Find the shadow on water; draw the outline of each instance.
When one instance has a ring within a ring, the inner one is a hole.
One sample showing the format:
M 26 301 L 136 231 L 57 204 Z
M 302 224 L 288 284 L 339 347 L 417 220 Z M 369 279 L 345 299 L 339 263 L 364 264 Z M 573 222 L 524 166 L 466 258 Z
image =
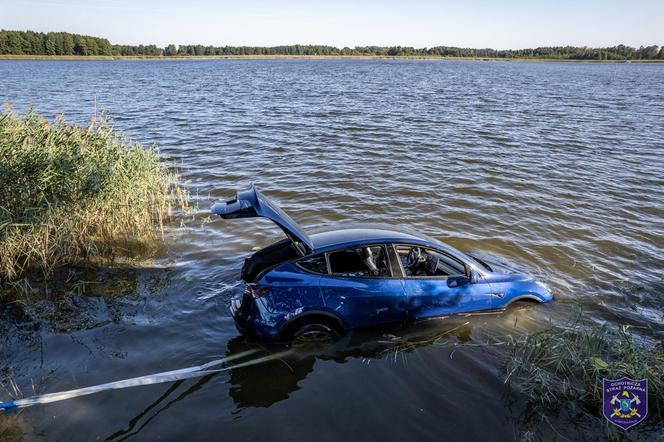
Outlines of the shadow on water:
M 301 383 L 313 372 L 316 361 L 331 361 L 342 364 L 356 358 L 369 365 L 369 360 L 402 359 L 418 348 L 433 345 L 447 344 L 454 346 L 470 342 L 472 329 L 470 322 L 453 321 L 457 325 L 434 325 L 422 323 L 408 326 L 401 325 L 378 329 L 357 330 L 346 334 L 338 341 L 332 344 L 311 346 L 306 344 L 268 343 L 241 336 L 233 337 L 227 344 L 226 357 L 248 353 L 252 350 L 260 355 L 252 358 L 266 358 L 266 362 L 231 369 L 225 372 L 208 375 L 197 380 L 182 392 L 177 392 L 187 381 L 178 381 L 167 387 L 161 395 L 129 420 L 126 427 L 111 434 L 104 441 L 123 441 L 138 435 L 159 415 L 202 388 L 217 376 L 227 375 L 228 393 L 236 408 L 235 413 L 247 408 L 256 407 L 267 408 L 290 397 L 292 393 L 302 388 Z
M 288 400 L 297 392 L 318 381 L 317 377 L 326 376 L 316 365 L 323 364 L 341 365 L 359 362 L 370 370 L 371 364 L 381 364 L 392 370 L 408 369 L 411 362 L 425 363 L 433 356 L 439 377 L 447 380 L 438 385 L 433 377 L 431 388 L 445 389 L 448 399 L 435 405 L 449 408 L 448 414 L 461 418 L 470 409 L 480 415 L 487 413 L 495 418 L 494 404 L 498 404 L 507 428 L 499 439 L 574 439 L 580 430 L 586 435 L 603 433 L 617 435 L 592 413 L 566 408 L 551 417 L 543 416 L 532 408 L 522 392 L 508 383 L 502 370 L 506 357 L 504 352 L 507 336 L 482 330 L 490 320 L 496 332 L 495 322 L 512 322 L 515 327 L 520 319 L 546 306 L 528 303 L 517 303 L 503 312 L 458 316 L 376 328 L 360 329 L 348 333 L 335 343 L 315 346 L 260 342 L 244 336 L 233 337 L 226 344 L 225 357 L 254 351 L 265 362 L 230 369 L 226 372 L 205 376 L 183 390 L 184 382 L 177 382 L 165 389 L 164 393 L 129 420 L 126 427 L 113 433 L 104 440 L 111 441 L 125 440 L 138 435 L 160 415 L 200 390 L 218 376 L 234 406 L 233 415 L 240 416 L 250 409 L 266 409 Z M 498 384 L 485 393 L 488 403 L 479 405 L 473 385 L 477 382 Z M 641 435 L 651 436 L 660 430 L 655 421 L 641 427 Z M 481 370 L 478 374 L 470 364 L 475 364 L 482 359 L 491 374 Z M 462 435 L 466 432 L 448 428 L 439 434 Z M 469 379 L 460 381 L 459 376 L 467 369 Z M 339 388 L 345 388 L 347 380 L 340 380 Z M 534 331 L 532 324 L 525 324 L 526 330 Z M 486 429 L 481 429 L 478 434 L 485 434 Z M 492 382 L 486 377 L 496 377 Z M 568 422 L 577 422 L 573 427 Z
M 108 266 L 96 268 L 90 267 L 70 267 L 57 269 L 52 276 L 46 279 L 41 275 L 37 274 L 24 279 L 21 285 L 7 291 L 7 296 L 0 308 L 8 317 L 9 323 L 20 324 L 30 324 L 34 327 L 45 328 L 51 331 L 72 332 L 97 328 L 118 321 L 131 312 L 128 308 L 132 302 L 146 296 L 153 295 L 164 289 L 171 281 L 171 269 L 156 266 L 152 267 L 144 264 L 143 267 L 121 266 L 112 267 Z
M 185 398 L 199 390 L 216 375 L 212 374 L 203 377 L 197 381 L 183 392 L 177 395 L 173 395 L 185 381 L 178 381 L 174 383 L 157 399 L 130 420 L 125 428 L 117 431 L 103 440 L 108 441 L 123 441 L 138 435 L 147 425 L 161 413 L 166 411 L 178 402 L 184 400 Z
M 395 326 L 391 328 L 356 330 L 346 334 L 338 342 L 325 346 L 309 346 L 302 344 L 290 346 L 289 355 L 262 364 L 231 370 L 229 382 L 229 394 L 238 408 L 255 407 L 268 407 L 280 401 L 288 399 L 291 394 L 300 389 L 301 382 L 312 372 L 317 361 L 333 361 L 342 365 L 351 359 L 359 359 L 368 365 L 371 360 L 406 358 L 408 354 L 420 347 L 445 343 L 463 344 L 469 341 L 472 328 L 468 321 L 452 327 L 436 327 L 437 331 L 421 325 L 402 326 Z M 233 354 L 255 348 L 258 344 L 245 337 L 239 336 L 228 342 L 228 354 Z M 261 348 L 270 351 L 281 351 L 284 347 L 267 347 L 261 344 Z

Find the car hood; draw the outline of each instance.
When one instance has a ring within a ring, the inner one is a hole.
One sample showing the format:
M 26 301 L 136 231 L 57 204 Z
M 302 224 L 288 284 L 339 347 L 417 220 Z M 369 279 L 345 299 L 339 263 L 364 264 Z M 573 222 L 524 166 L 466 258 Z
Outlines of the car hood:
M 211 209 L 212 213 L 216 214 L 225 219 L 260 217 L 268 218 L 280 227 L 293 243 L 298 251 L 303 255 L 313 252 L 314 248 L 313 242 L 300 226 L 272 201 L 261 193 L 253 184 L 248 190 L 237 191 L 234 199 L 223 202 L 219 202 L 214 204 Z

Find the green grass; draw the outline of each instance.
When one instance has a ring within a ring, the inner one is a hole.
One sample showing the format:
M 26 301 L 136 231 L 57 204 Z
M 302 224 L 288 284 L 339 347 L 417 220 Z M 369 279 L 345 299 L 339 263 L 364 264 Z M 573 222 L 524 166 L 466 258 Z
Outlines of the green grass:
M 186 200 L 179 185 L 178 176 L 169 170 L 155 149 L 128 142 L 123 136 L 112 128 L 106 118 L 95 120 L 85 127 L 67 123 L 60 115 L 51 123 L 35 112 L 19 115 L 6 106 L 7 111 L 0 115 L 0 281 L 6 288 L 10 283 L 18 287 L 27 283 L 24 277 L 35 272 L 47 279 L 56 269 L 71 265 L 102 263 L 125 254 L 132 249 L 152 249 L 174 207 L 186 205 Z
M 508 344 L 511 354 L 507 366 L 507 380 L 515 382 L 527 399 L 527 408 L 531 423 L 537 424 L 547 422 L 563 409 L 574 410 L 579 409 L 605 422 L 601 415 L 602 393 L 602 378 L 618 379 L 624 376 L 634 379 L 649 379 L 649 421 L 661 422 L 664 417 L 664 349 L 662 341 L 636 335 L 629 326 L 613 326 L 585 324 L 580 313 L 571 325 L 563 329 L 551 329 L 508 340 Z M 618 429 L 606 423 L 609 437 L 618 437 Z

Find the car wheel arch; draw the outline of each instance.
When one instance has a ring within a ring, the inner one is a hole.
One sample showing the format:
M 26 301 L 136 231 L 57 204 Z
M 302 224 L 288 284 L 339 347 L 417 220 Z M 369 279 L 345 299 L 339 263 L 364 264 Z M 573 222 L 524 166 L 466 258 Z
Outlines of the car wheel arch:
M 347 328 L 343 320 L 338 316 L 325 310 L 311 310 L 299 314 L 289 319 L 279 330 L 279 335 L 284 338 L 289 338 L 291 334 L 295 332 L 297 328 L 307 324 L 319 323 L 330 326 L 340 334 L 347 330 Z
M 506 308 L 513 304 L 517 302 L 533 302 L 542 303 L 544 302 L 540 298 L 535 295 L 531 294 L 520 294 L 522 295 L 518 295 L 509 301 L 504 307 L 505 308 Z

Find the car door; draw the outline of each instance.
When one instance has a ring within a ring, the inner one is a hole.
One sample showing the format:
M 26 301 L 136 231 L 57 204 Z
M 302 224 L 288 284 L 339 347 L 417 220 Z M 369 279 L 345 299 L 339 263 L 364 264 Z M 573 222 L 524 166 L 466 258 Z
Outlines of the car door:
M 441 251 L 414 245 L 397 245 L 395 250 L 404 274 L 404 288 L 408 301 L 408 319 L 418 319 L 449 315 L 459 313 L 492 309 L 492 298 L 489 288 L 486 284 L 476 284 L 471 282 L 464 263 L 459 259 Z
M 328 276 L 321 276 L 320 283 L 321 292 L 327 309 L 336 313 L 351 327 L 365 326 L 406 320 L 407 316 L 407 300 L 400 275 L 393 275 L 385 245 L 370 245 L 337 250 L 327 253 L 330 272 Z

